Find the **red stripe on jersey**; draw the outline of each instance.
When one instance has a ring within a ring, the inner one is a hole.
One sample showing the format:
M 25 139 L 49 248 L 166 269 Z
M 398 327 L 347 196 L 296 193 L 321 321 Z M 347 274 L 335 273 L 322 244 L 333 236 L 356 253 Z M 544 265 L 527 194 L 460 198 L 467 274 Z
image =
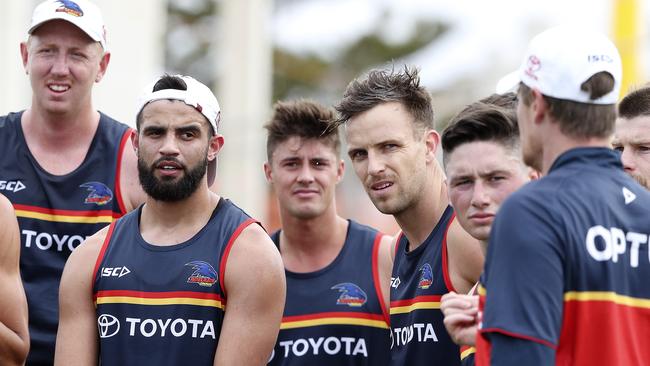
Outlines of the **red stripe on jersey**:
M 618 304 L 612 301 L 594 300 L 565 301 L 562 327 L 556 359 L 558 365 L 640 365 L 650 363 L 650 308 Z
M 441 301 L 441 299 L 442 295 L 431 295 L 429 296 L 419 296 L 412 299 L 408 299 L 391 301 L 390 306 L 393 307 L 407 306 L 422 302 L 437 302 Z
M 372 259 L 372 264 L 373 280 L 376 292 L 381 308 L 384 319 L 386 322 L 386 324 L 390 324 L 390 317 L 387 311 L 386 306 L 381 288 L 381 284 L 379 274 L 379 250 L 382 239 L 384 235 L 381 233 L 377 233 L 374 242 L 373 246 Z
M 224 303 L 226 299 L 227 293 L 226 295 L 225 279 L 224 281 L 225 275 L 226 265 L 229 254 L 235 241 L 244 229 L 248 226 L 253 223 L 257 223 L 257 221 L 251 218 L 245 221 L 234 231 L 227 244 L 224 251 L 219 268 L 219 278 L 221 289 L 223 293 Z
M 383 314 L 354 313 L 356 312 L 324 312 L 322 313 L 317 313 L 302 315 L 293 316 L 289 316 L 283 317 L 282 321 L 287 322 L 309 320 L 329 318 L 339 318 L 339 317 L 364 319 L 377 320 L 383 321 L 384 319 Z
M 99 297 L 123 297 L 146 298 L 155 299 L 178 298 L 185 298 L 204 299 L 221 301 L 221 296 L 214 293 L 209 293 L 189 291 L 180 291 L 158 292 L 150 292 L 126 290 L 106 290 L 104 291 L 98 291 L 95 295 L 95 300 Z
M 99 210 L 95 211 L 91 210 L 69 210 L 57 209 L 45 208 L 36 206 L 32 206 L 19 204 L 13 204 L 15 210 L 20 210 L 39 213 L 53 215 L 59 215 L 72 216 L 85 217 L 108 216 L 112 216 L 115 218 L 119 218 L 121 215 L 110 210 Z
M 127 143 L 129 139 L 134 132 L 134 130 L 130 128 L 125 131 L 122 137 L 119 147 L 117 159 L 116 169 L 115 176 L 115 184 L 114 188 L 115 192 L 115 197 L 117 201 L 121 214 L 123 215 L 127 213 L 124 203 L 120 186 L 121 184 L 121 167 L 123 155 Z
M 454 220 L 456 216 L 454 211 L 451 217 L 445 230 L 445 233 L 443 238 L 442 247 L 442 264 L 443 278 L 448 291 L 452 291 L 457 292 L 454 287 L 449 274 L 448 256 L 447 245 L 447 235 L 450 227 Z
M 97 279 L 97 275 L 99 268 L 99 266 L 103 259 L 112 235 L 115 225 L 115 221 L 109 225 L 108 231 L 103 242 L 101 249 L 96 261 L 93 272 L 93 281 L 92 283 L 94 288 Z

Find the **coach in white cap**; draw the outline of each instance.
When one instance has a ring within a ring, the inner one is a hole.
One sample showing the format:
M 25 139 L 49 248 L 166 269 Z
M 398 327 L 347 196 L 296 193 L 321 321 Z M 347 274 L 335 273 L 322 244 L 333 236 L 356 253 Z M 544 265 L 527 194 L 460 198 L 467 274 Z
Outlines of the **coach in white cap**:
M 20 45 L 22 60 L 32 88 L 31 105 L 24 110 L 0 117 L 0 155 L 4 157 L 0 163 L 0 192 L 8 197 L 15 209 L 19 221 L 21 245 L 20 267 L 29 306 L 29 329 L 32 344 L 26 365 L 52 365 L 58 315 L 58 290 L 60 278 L 66 259 L 84 239 L 143 202 L 145 197 L 137 180 L 137 159 L 128 141 L 132 129 L 97 111 L 92 102 L 92 87 L 103 79 L 110 61 L 102 15 L 96 5 L 86 0 L 48 0 L 35 7 L 27 33 L 27 40 Z
M 85 365 L 120 366 L 125 365 L 265 365 L 270 357 L 280 326 L 285 298 L 284 268 L 278 251 L 262 227 L 234 204 L 209 189 L 207 182 L 214 179 L 217 155 L 223 146 L 224 137 L 218 133 L 220 111 L 218 101 L 207 87 L 189 76 L 165 75 L 146 88 L 140 101 L 137 116 L 137 134 L 133 138 L 133 145 L 137 149 L 139 178 L 147 196 L 145 204 L 91 237 L 70 256 L 61 281 L 61 313 L 55 361 L 56 366 Z
M 499 211 L 492 227 L 484 273 L 481 279 L 479 308 L 480 334 L 477 338 L 476 361 L 480 365 L 650 365 L 650 349 L 647 342 L 650 336 L 650 259 L 648 255 L 648 235 L 650 231 L 650 193 L 625 173 L 618 153 L 608 147 L 614 127 L 622 71 L 619 53 L 611 41 L 598 33 L 575 27 L 559 27 L 545 31 L 533 39 L 516 75 L 519 82 L 517 111 L 524 162 L 544 173 L 544 178 L 528 184 L 508 198 Z

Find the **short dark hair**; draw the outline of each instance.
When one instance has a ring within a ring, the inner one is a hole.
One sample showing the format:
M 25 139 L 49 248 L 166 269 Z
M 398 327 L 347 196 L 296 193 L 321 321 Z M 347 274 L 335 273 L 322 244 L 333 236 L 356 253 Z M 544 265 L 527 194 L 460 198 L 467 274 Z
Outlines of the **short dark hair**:
M 442 134 L 441 143 L 443 150 L 443 161 L 446 165 L 448 157 L 457 147 L 463 144 L 479 141 L 490 141 L 495 142 L 507 148 L 512 149 L 519 146 L 519 132 L 516 114 L 516 96 L 513 92 L 501 95 L 495 94 L 467 106 L 452 118 Z
M 187 85 L 183 79 L 177 76 L 165 74 L 155 83 L 152 89 L 152 92 L 169 89 L 182 90 L 187 90 Z M 139 112 L 136 118 L 136 127 L 139 132 L 140 125 L 142 121 L 142 111 L 144 110 L 144 106 Z M 216 133 L 213 128 L 211 123 L 205 117 L 205 120 L 209 127 L 211 134 L 207 136 L 210 137 Z
M 335 108 L 341 116 L 337 121 L 337 126 L 366 111 L 380 104 L 388 102 L 400 102 L 414 118 L 414 123 L 418 130 L 428 130 L 434 128 L 434 114 L 430 94 L 420 83 L 420 79 L 417 68 L 411 68 L 404 66 L 403 70 L 396 72 L 394 68 L 390 69 L 375 69 L 370 71 L 365 78 L 355 79 L 347 86 L 342 99 Z
M 618 116 L 623 118 L 630 119 L 640 116 L 645 116 L 650 115 L 650 84 L 646 84 L 646 85 L 627 94 L 618 104 Z
M 292 137 L 299 137 L 303 139 L 309 139 L 320 140 L 334 149 L 337 157 L 340 157 L 340 140 L 339 133 L 337 128 L 331 128 L 331 124 L 335 119 L 335 114 L 332 109 L 310 100 L 299 100 L 295 101 L 278 101 L 273 107 L 273 114 L 270 120 L 264 127 L 267 131 L 267 159 L 271 162 L 272 155 L 278 145 Z
M 590 104 L 555 98 L 542 95 L 548 105 L 550 114 L 559 124 L 561 133 L 574 138 L 603 138 L 609 136 L 613 132 L 616 116 L 616 104 Z M 614 89 L 615 81 L 610 73 L 602 71 L 595 74 L 581 84 L 581 90 L 589 93 L 591 101 L 597 99 L 609 93 Z M 532 89 L 520 82 L 519 88 L 520 102 L 527 106 L 532 102 Z

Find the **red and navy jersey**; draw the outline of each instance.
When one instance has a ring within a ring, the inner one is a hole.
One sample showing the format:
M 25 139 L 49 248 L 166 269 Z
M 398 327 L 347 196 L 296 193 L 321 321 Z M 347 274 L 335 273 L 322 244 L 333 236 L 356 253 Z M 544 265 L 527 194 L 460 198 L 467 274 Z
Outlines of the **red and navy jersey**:
M 110 228 L 98 257 L 94 273 L 94 293 L 100 345 L 100 364 L 105 365 L 180 365 L 209 366 L 213 364 L 227 303 L 227 296 L 224 285 L 224 275 L 229 253 L 235 240 L 246 227 L 256 222 L 228 200 L 221 199 L 208 223 L 190 239 L 182 243 L 169 246 L 158 246 L 149 244 L 142 238 L 139 228 L 141 208 L 130 213 L 114 223 Z
M 132 130 L 102 113 L 97 130 L 84 160 L 78 168 L 68 174 L 60 176 L 50 174 L 41 167 L 28 149 L 21 125 L 22 112 L 0 117 L 0 172 L 0 192 L 9 198 L 15 209 L 21 233 L 21 247 L 20 268 L 28 302 L 29 314 L 29 328 L 31 343 L 28 365 L 52 365 L 54 356 L 54 347 L 58 322 L 58 288 L 64 265 L 72 250 L 88 237 L 124 214 L 124 207 L 119 189 L 119 176 L 121 156 Z
M 440 309 L 441 296 L 454 289 L 448 273 L 446 234 L 455 216 L 452 207 L 448 206 L 433 230 L 422 244 L 410 252 L 407 238 L 401 233 L 398 239 L 391 281 L 390 306 L 391 338 L 391 364 L 415 366 L 420 365 L 460 365 L 461 360 L 459 346 L 454 343 L 446 331 L 443 321 L 444 317 Z
M 358 365 L 379 366 L 388 364 L 390 342 L 388 320 L 380 290 L 378 270 L 378 251 L 382 234 L 373 229 L 350 220 L 345 242 L 340 252 L 333 262 L 324 268 L 314 272 L 300 273 L 285 271 L 287 282 L 287 295 L 284 314 L 278 339 L 269 363 L 274 366 L 305 365 L 313 366 L 346 365 Z M 273 241 L 279 246 L 279 231 L 272 235 Z
M 650 193 L 624 173 L 618 152 L 603 148 L 578 148 L 567 151 L 556 159 L 546 177 L 525 186 L 505 201 L 493 224 L 485 269 L 480 290 L 481 328 L 477 341 L 477 364 L 482 365 L 506 365 L 515 362 L 528 365 L 650 365 L 650 265 L 648 236 L 650 232 Z

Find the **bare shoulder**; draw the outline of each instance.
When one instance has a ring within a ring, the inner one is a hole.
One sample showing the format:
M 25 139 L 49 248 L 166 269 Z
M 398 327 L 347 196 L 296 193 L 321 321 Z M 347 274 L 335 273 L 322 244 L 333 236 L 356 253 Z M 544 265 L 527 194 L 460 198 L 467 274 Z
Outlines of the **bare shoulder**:
M 269 265 L 279 265 L 283 269 L 282 261 L 279 252 L 267 233 L 260 225 L 254 223 L 247 226 L 236 239 L 231 250 L 231 256 L 237 253 L 248 257 L 247 260 L 252 261 L 257 261 L 268 262 Z
M 0 222 L 4 223 L 7 220 L 15 220 L 14 214 L 14 210 L 12 205 L 8 198 L 1 194 L 0 195 Z
M 81 270 L 88 271 L 94 269 L 94 266 L 102 248 L 105 239 L 108 234 L 109 228 L 111 226 L 107 226 L 88 238 L 74 250 L 66 263 L 66 267 L 73 267 L 77 270 Z

